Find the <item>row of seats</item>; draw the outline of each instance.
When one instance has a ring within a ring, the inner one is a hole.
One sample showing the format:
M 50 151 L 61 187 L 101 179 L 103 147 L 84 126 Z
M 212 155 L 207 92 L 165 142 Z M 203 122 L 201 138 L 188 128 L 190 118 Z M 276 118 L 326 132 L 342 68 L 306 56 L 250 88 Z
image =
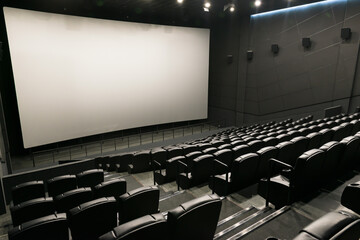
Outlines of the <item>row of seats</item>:
M 305 194 L 318 188 L 329 181 L 334 180 L 341 174 L 345 173 L 350 170 L 353 170 L 355 166 L 359 164 L 358 160 L 360 147 L 360 131 L 354 136 L 350 136 L 345 138 L 339 142 L 335 141 L 331 141 L 320 147 L 320 149 L 312 149 L 307 151 L 298 157 L 295 164 L 291 165 L 275 159 L 269 159 L 270 167 L 277 166 L 287 170 L 271 177 L 271 171 L 267 179 L 261 179 L 259 185 L 258 194 L 265 198 L 269 202 L 273 203 L 277 207 L 289 204 L 298 199 Z
M 42 197 L 29 200 L 10 207 L 10 211 L 14 227 L 22 223 L 33 219 L 51 214 L 55 212 L 60 213 L 66 213 L 71 209 L 83 203 L 102 197 L 114 197 L 123 201 L 127 200 L 129 198 L 129 193 L 126 193 L 126 181 L 121 178 L 117 178 L 98 184 L 92 189 L 88 187 L 84 188 L 77 188 L 60 194 L 55 197 Z M 31 187 L 31 182 L 29 182 L 25 185 Z M 123 194 L 128 194 L 127 197 Z M 138 193 L 140 189 L 136 192 Z
M 33 220 L 16 227 L 9 231 L 9 240 L 21 240 L 36 239 L 41 240 L 46 239 L 65 240 L 69 240 L 68 227 L 70 228 L 72 239 L 76 240 L 80 239 L 85 240 L 99 239 L 104 240 L 131 239 L 207 239 L 212 240 L 216 229 L 222 204 L 220 198 L 216 195 L 209 195 L 184 203 L 167 213 L 167 221 L 164 217 L 164 214 L 148 213 L 131 221 L 116 226 L 116 201 L 114 197 L 96 199 L 96 200 L 82 204 L 75 208 L 71 209 L 67 216 L 64 214 L 54 214 Z M 146 203 L 146 198 L 142 200 Z
M 60 176 L 47 180 L 46 187 L 43 181 L 33 181 L 27 182 L 17 185 L 12 188 L 12 201 L 14 205 L 36 198 L 44 198 L 46 195 L 46 188 L 50 197 L 55 197 L 60 194 L 70 190 L 77 189 L 75 188 L 93 187 L 100 183 L 104 181 L 104 174 L 103 170 L 99 169 L 94 169 L 90 170 L 84 171 L 76 175 L 66 175 Z
M 360 181 L 347 185 L 342 194 L 341 199 L 341 205 L 337 209 L 333 211 L 328 213 L 320 218 L 311 223 L 301 230 L 294 240 L 309 240 L 332 239 L 337 239 L 354 240 L 358 240 L 360 235 L 360 217 L 359 219 L 360 209 L 359 203 L 360 195 Z

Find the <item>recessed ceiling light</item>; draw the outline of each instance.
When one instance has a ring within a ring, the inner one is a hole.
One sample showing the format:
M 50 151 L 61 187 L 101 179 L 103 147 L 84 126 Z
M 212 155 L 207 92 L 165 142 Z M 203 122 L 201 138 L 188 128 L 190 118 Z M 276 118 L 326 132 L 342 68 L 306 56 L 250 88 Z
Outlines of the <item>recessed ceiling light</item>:
M 231 11 L 229 12 L 234 12 L 235 11 L 235 7 L 231 6 L 229 10 Z
M 205 12 L 209 12 L 209 8 L 203 7 L 205 8 L 203 8 Z
M 260 0 L 256 0 L 254 4 L 255 4 L 256 7 L 259 7 L 261 5 L 261 1 Z
M 183 0 L 177 0 L 177 2 L 181 4 L 182 2 L 183 4 Z
M 211 7 L 211 3 L 209 2 L 205 2 L 204 7 L 208 9 Z

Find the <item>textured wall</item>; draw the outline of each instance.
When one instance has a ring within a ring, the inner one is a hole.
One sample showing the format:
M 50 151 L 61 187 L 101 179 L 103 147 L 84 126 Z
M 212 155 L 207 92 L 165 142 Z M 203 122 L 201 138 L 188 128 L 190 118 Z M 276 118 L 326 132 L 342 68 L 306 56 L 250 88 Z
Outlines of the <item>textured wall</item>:
M 317 117 L 322 117 L 323 109 L 330 106 L 341 104 L 344 112 L 348 111 L 349 104 L 352 94 L 357 96 L 360 92 L 360 82 L 354 82 L 357 65 L 360 25 L 360 0 L 339 0 L 332 2 L 297 8 L 289 11 L 282 11 L 272 14 L 259 15 L 251 17 L 250 28 L 251 33 L 248 47 L 254 50 L 254 58 L 248 65 L 245 94 L 244 115 L 244 121 L 249 122 L 280 118 L 289 116 L 298 117 L 308 114 L 313 114 Z M 341 39 L 340 30 L 344 27 L 350 27 L 353 32 L 351 40 L 347 41 Z M 301 42 L 303 37 L 311 37 L 312 45 L 310 49 L 304 49 Z M 279 44 L 280 50 L 275 56 L 271 51 L 271 44 Z

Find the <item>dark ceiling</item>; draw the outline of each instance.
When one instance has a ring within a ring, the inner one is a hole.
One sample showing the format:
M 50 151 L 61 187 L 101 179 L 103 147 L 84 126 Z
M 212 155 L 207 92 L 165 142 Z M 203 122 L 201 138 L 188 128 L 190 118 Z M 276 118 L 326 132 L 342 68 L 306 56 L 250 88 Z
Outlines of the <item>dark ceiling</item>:
M 315 2 L 322 0 L 262 0 L 262 4 L 260 8 L 256 10 L 254 6 L 254 0 L 209 0 L 212 5 L 209 13 L 203 10 L 204 0 L 182 0 L 184 1 L 181 5 L 175 0 L 4 0 L 2 5 L 7 6 L 50 12 L 99 18 L 120 20 L 161 24 L 186 26 L 201 27 L 210 27 L 211 22 L 215 21 L 220 18 L 230 17 L 231 15 L 238 14 L 243 15 L 266 11 Z M 224 12 L 224 5 L 233 2 L 236 6 L 236 13 Z

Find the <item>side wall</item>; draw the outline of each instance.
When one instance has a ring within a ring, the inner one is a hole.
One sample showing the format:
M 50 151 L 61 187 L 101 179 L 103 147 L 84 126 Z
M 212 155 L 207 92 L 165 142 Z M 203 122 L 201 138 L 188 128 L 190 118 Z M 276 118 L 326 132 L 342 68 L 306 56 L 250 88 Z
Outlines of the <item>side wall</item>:
M 250 38 L 247 46 L 254 51 L 254 59 L 248 63 L 248 69 L 246 81 L 244 112 L 244 122 L 248 123 L 288 117 L 298 118 L 312 113 L 316 118 L 323 117 L 323 109 L 331 106 L 342 105 L 342 112 L 353 112 L 355 108 L 360 102 L 360 86 L 359 77 L 356 73 L 358 66 L 359 38 L 360 30 L 360 0 L 339 0 L 328 3 L 314 4 L 296 8 L 290 10 L 252 16 L 250 22 Z M 341 28 L 350 27 L 353 33 L 350 40 L 341 40 Z M 311 48 L 305 49 L 302 45 L 303 37 L 310 37 L 312 44 Z M 272 54 L 271 49 L 271 44 L 278 44 L 280 49 L 279 54 Z

